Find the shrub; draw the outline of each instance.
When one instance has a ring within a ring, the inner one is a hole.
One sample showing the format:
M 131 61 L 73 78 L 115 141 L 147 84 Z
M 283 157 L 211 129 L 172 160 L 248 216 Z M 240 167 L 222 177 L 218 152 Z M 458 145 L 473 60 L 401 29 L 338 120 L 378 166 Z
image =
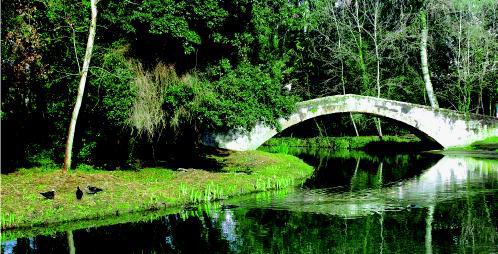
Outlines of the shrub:
M 133 102 L 130 115 L 127 123 L 136 131 L 138 136 L 145 135 L 151 139 L 154 135 L 162 130 L 167 122 L 162 108 L 164 89 L 167 86 L 172 82 L 176 82 L 177 78 L 175 71 L 171 66 L 167 66 L 163 64 L 158 64 L 152 72 L 148 72 L 144 71 L 140 63 L 136 63 L 134 69 L 135 73 L 135 77 L 132 83 L 136 91 L 136 96 Z
M 210 122 L 209 128 L 225 130 L 229 129 L 238 128 L 251 129 L 257 122 L 262 122 L 267 125 L 279 128 L 277 120 L 280 116 L 285 116 L 291 113 L 297 100 L 297 98 L 288 94 L 282 90 L 282 77 L 279 73 L 275 73 L 271 70 L 266 70 L 259 66 L 252 65 L 244 61 L 234 69 L 225 67 L 222 71 L 220 79 L 212 83 L 213 88 L 217 97 L 207 113 L 216 120 Z

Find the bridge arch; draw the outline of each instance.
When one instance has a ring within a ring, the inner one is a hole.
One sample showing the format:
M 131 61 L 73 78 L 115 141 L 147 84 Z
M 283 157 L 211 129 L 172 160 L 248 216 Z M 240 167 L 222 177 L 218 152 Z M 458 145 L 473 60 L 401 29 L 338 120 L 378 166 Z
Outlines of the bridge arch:
M 431 107 L 409 103 L 366 96 L 350 95 L 335 95 L 301 102 L 297 104 L 296 111 L 288 117 L 279 119 L 281 131 L 292 126 L 313 118 L 325 115 L 350 112 L 376 115 L 401 122 L 418 130 L 434 140 L 445 148 L 453 146 L 463 146 L 468 145 L 475 141 L 491 136 L 498 136 L 498 119 L 496 118 L 472 114 L 462 114 L 455 111 L 444 109 L 432 109 Z M 232 130 L 226 133 L 214 133 L 207 135 L 203 138 L 203 143 L 210 146 L 240 151 L 256 149 L 269 139 L 278 133 L 277 129 L 258 123 L 251 131 Z

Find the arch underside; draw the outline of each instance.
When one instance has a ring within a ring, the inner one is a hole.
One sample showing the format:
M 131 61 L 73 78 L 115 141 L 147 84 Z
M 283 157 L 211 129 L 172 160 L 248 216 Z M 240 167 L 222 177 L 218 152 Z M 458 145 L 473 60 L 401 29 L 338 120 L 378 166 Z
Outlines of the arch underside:
M 393 117 L 388 115 L 375 112 L 358 111 L 351 110 L 349 111 L 337 111 L 314 115 L 313 117 L 305 118 L 298 122 L 290 125 L 285 124 L 286 120 L 284 120 L 284 125 L 283 123 L 280 132 L 275 132 L 274 134 L 267 138 L 265 142 L 279 133 L 287 129 L 302 123 L 308 120 L 315 118 L 336 114 L 341 114 L 350 113 L 370 115 L 373 116 L 390 119 L 391 120 L 402 124 L 404 128 L 408 127 L 409 130 L 418 137 L 424 140 L 437 143 L 438 145 L 443 146 L 442 144 L 437 141 L 437 140 L 432 134 L 425 131 L 417 126 L 418 121 L 411 119 L 410 121 L 402 120 L 396 117 Z

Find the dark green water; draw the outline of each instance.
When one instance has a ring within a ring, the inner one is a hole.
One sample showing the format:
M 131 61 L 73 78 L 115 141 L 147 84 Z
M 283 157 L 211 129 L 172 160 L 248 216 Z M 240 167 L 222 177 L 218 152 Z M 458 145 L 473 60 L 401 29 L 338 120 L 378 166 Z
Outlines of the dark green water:
M 42 235 L 5 241 L 1 245 L 2 253 L 230 253 L 461 253 L 498 253 L 498 161 L 478 159 L 467 157 L 438 157 L 413 154 L 396 154 L 376 156 L 359 153 L 338 154 L 325 151 L 297 151 L 291 152 L 317 168 L 314 176 L 306 181 L 302 188 L 251 195 L 212 205 L 213 209 L 167 215 L 149 222 L 131 223 L 63 232 L 47 236 Z

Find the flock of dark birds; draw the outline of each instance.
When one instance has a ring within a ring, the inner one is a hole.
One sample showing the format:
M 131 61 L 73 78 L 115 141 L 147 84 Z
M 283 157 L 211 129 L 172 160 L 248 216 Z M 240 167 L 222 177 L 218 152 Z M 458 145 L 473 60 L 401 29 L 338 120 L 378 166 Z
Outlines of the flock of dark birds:
M 93 186 L 87 186 L 85 190 L 86 193 L 89 194 L 95 194 L 99 192 L 103 191 L 103 189 Z M 41 192 L 40 194 L 47 199 L 54 199 L 55 195 L 55 191 L 53 188 L 52 190 L 45 192 Z M 83 192 L 78 185 L 76 192 L 76 198 L 79 200 L 81 200 L 83 196 L 84 193 Z

